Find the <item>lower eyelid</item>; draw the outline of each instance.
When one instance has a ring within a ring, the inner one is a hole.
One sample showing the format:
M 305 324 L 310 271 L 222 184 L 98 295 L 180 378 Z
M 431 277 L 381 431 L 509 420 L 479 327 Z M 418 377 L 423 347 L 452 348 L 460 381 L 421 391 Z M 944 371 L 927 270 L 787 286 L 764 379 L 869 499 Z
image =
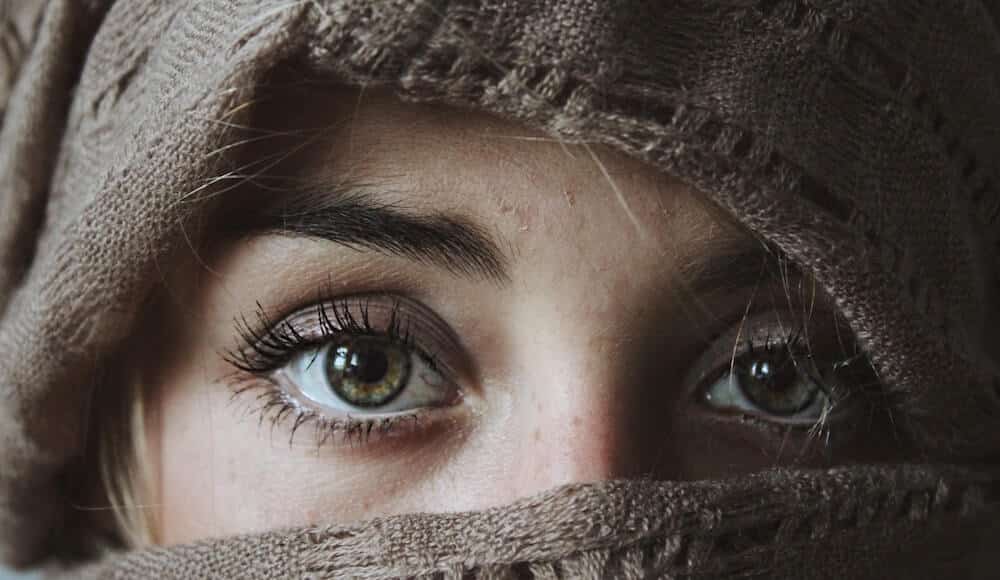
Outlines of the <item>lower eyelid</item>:
M 273 383 L 273 379 L 254 377 L 234 391 L 234 402 L 242 400 L 249 401 L 248 411 L 258 416 L 257 427 L 262 430 L 267 422 L 272 434 L 276 428 L 286 431 L 290 444 L 303 443 L 316 447 L 349 448 L 391 440 L 398 440 L 446 425 L 460 422 L 462 413 L 458 406 L 434 408 L 426 407 L 396 414 L 360 418 L 352 416 L 331 417 L 298 401 Z

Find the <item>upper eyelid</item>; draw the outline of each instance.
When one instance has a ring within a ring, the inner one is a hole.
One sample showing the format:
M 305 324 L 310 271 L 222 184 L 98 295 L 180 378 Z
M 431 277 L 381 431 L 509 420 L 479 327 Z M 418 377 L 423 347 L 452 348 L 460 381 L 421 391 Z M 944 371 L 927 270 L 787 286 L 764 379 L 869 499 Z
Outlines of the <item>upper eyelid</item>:
M 258 303 L 257 325 L 250 324 L 245 317 L 238 320 L 238 336 L 236 346 L 224 353 L 223 358 L 238 369 L 255 374 L 269 373 L 301 351 L 319 346 L 335 335 L 350 334 L 382 337 L 387 335 L 414 350 L 438 370 L 454 378 L 465 371 L 467 365 L 453 362 L 453 358 L 465 357 L 462 345 L 449 326 L 430 309 L 419 302 L 404 296 L 381 293 L 353 294 L 320 300 L 285 315 L 275 322 Z M 391 317 L 401 316 L 404 321 L 398 330 L 409 336 L 393 335 L 387 316 L 380 320 L 370 317 L 373 303 L 382 311 L 391 310 Z M 254 360 L 255 355 L 261 356 L 259 360 Z
M 469 364 L 464 370 L 470 371 L 467 377 L 478 377 L 476 361 L 465 355 L 464 342 L 445 321 L 413 294 L 414 289 L 346 292 L 331 283 L 321 284 L 316 291 L 295 301 L 295 305 L 281 308 L 279 316 L 273 316 L 273 312 L 258 304 L 257 312 L 248 318 L 257 324 L 247 324 L 247 318 L 240 319 L 244 322 L 238 325 L 246 329 L 241 335 L 240 348 L 232 348 L 229 352 L 238 352 L 253 342 L 259 342 L 264 330 L 273 326 L 282 326 L 291 333 L 303 334 L 303 325 L 291 323 L 314 314 L 321 305 L 342 302 L 398 302 L 408 311 L 427 313 L 428 317 L 437 320 L 438 324 L 420 328 L 436 330 L 443 326 L 446 332 L 434 333 L 435 343 L 461 352 Z M 755 288 L 754 297 L 748 309 L 738 308 L 739 301 L 746 299 L 743 293 L 731 293 L 724 300 L 727 305 L 721 308 L 757 320 L 761 315 L 772 316 L 772 312 L 781 312 L 787 323 L 802 314 L 796 301 L 803 297 L 788 294 L 784 285 L 777 286 L 771 282 Z M 704 338 L 699 338 L 698 352 L 718 344 L 721 338 L 725 338 L 740 321 L 734 318 L 718 318 L 708 330 Z M 827 302 L 822 300 L 816 303 L 815 313 L 834 316 L 834 310 Z M 848 345 L 854 345 L 853 332 L 843 323 L 838 326 Z M 314 344 L 323 337 L 313 336 L 300 337 L 299 343 L 310 342 Z M 721 354 L 727 356 L 732 354 L 732 344 Z M 430 348 L 428 354 L 434 359 L 438 349 Z M 722 305 L 714 297 L 709 304 Z M 718 325 L 720 320 L 725 322 L 725 326 Z
M 700 355 L 685 375 L 684 384 L 693 387 L 704 384 L 712 374 L 717 372 L 724 367 L 728 368 L 735 358 L 745 353 L 747 349 L 744 345 L 750 340 L 755 344 L 763 345 L 762 339 L 773 340 L 776 336 L 778 345 L 783 345 L 790 321 L 795 320 L 795 313 L 791 311 L 783 313 L 772 308 L 760 313 L 752 314 L 731 325 L 719 334 L 715 335 L 707 350 Z M 833 319 L 829 322 L 823 322 L 822 331 L 832 332 L 832 327 L 843 323 L 831 312 L 827 312 Z M 803 333 L 806 337 L 817 337 L 821 334 L 814 329 L 805 329 Z M 784 321 L 785 331 L 776 330 L 779 318 Z M 850 356 L 866 356 L 863 352 L 855 351 Z M 814 324 L 821 324 L 817 318 Z M 856 341 L 851 340 L 850 343 L 856 345 Z M 735 342 L 738 335 L 740 342 Z

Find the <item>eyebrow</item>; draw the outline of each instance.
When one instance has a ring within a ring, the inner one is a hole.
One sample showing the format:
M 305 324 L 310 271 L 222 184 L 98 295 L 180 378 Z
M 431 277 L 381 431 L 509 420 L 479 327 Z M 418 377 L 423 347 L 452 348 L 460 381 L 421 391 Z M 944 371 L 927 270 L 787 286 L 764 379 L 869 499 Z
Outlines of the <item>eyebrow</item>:
M 772 274 L 775 258 L 760 246 L 741 241 L 733 240 L 714 247 L 709 251 L 682 261 L 680 265 L 680 275 L 690 290 L 699 294 L 726 289 L 733 290 L 755 286 Z
M 316 187 L 312 186 L 293 186 L 282 190 L 277 202 L 260 204 L 241 224 L 240 230 L 250 233 L 319 238 L 356 250 L 373 250 L 437 266 L 457 275 L 505 284 L 510 280 L 508 259 L 497 240 L 472 221 L 460 216 L 439 212 L 417 214 L 397 205 L 380 200 L 378 194 L 357 186 Z
M 298 183 L 284 186 L 274 201 L 261 203 L 240 223 L 243 233 L 319 238 L 356 250 L 374 250 L 437 266 L 457 275 L 475 279 L 484 279 L 503 285 L 510 281 L 509 259 L 497 239 L 486 233 L 481 226 L 463 217 L 442 212 L 416 213 L 380 199 L 377 188 L 365 185 L 332 185 Z M 687 289 L 697 295 L 725 290 L 736 291 L 776 282 L 781 271 L 793 280 L 801 279 L 801 272 L 781 251 L 749 236 L 736 236 L 713 242 L 705 250 L 681 259 L 680 276 Z
M 785 253 L 771 244 L 756 240 L 748 236 L 738 236 L 715 242 L 704 252 L 683 260 L 679 265 L 680 275 L 686 287 L 697 296 L 721 291 L 736 292 L 753 288 L 765 288 L 780 285 L 790 290 L 792 284 L 799 284 L 810 279 L 796 263 L 789 259 Z M 820 293 L 815 297 L 823 301 L 826 296 Z

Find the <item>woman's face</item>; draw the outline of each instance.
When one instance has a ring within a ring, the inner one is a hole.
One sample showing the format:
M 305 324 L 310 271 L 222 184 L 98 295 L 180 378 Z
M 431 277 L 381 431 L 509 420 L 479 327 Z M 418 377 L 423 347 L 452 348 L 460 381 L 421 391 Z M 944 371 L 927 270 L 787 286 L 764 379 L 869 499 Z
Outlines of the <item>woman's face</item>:
M 783 464 L 823 464 L 888 456 L 895 444 L 869 393 L 876 390 L 872 372 L 821 292 L 758 241 L 708 211 L 690 188 L 600 147 L 571 146 L 482 115 L 401 103 L 384 95 L 313 89 L 305 95 L 290 91 L 261 108 L 248 159 L 240 187 L 219 193 L 220 209 L 201 229 L 205 243 L 180 267 L 166 274 L 161 310 L 140 339 L 159 347 L 139 363 L 148 403 L 147 429 L 160 543 L 174 543 L 214 536 L 407 512 L 469 510 L 505 503 L 561 484 L 627 477 L 682 479 L 721 477 Z

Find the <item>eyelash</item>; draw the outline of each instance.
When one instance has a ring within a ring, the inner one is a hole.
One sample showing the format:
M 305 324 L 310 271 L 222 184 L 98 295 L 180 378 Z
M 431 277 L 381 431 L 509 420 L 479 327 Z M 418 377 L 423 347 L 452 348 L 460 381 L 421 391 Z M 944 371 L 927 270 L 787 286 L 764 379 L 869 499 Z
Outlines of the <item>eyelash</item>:
M 829 409 L 811 425 L 798 425 L 773 422 L 748 413 L 740 413 L 741 419 L 758 427 L 783 434 L 795 431 L 806 431 L 807 445 L 821 440 L 825 450 L 829 448 L 829 442 L 835 423 L 830 420 L 837 407 L 858 398 L 871 399 L 882 393 L 881 384 L 874 372 L 867 355 L 853 340 L 842 346 L 853 346 L 853 354 L 844 351 L 844 357 L 828 361 L 821 366 L 817 363 L 813 353 L 813 347 L 807 339 L 805 322 L 794 328 L 790 327 L 776 335 L 772 334 L 773 328 L 768 328 L 762 340 L 745 339 L 743 349 L 739 348 L 739 342 L 731 360 L 731 366 L 736 364 L 736 358 L 749 357 L 771 358 L 780 364 L 790 360 L 796 369 L 805 374 L 829 400 Z M 822 377 L 827 369 L 844 373 L 847 377 L 841 377 L 846 389 L 832 389 Z M 703 395 L 712 382 L 730 371 L 730 365 L 709 376 L 714 378 L 702 382 L 694 392 L 699 396 Z M 874 380 L 870 382 L 854 380 L 854 374 L 860 372 L 872 372 Z M 854 369 L 855 365 L 860 365 L 860 369 Z
M 770 328 L 761 344 L 755 344 L 753 340 L 747 337 L 745 350 L 739 351 L 737 356 L 760 356 L 764 358 L 773 357 L 780 365 L 790 360 L 796 369 L 800 369 L 803 357 L 812 363 L 813 357 L 810 349 L 804 339 L 804 327 L 800 326 L 796 329 L 789 329 L 776 338 L 772 337 Z M 823 394 L 831 398 L 831 402 L 837 402 L 833 399 L 834 394 L 820 378 L 810 375 L 809 379 L 813 379 Z
M 317 448 L 338 436 L 345 445 L 361 445 L 371 442 L 374 438 L 396 433 L 398 429 L 417 430 L 430 410 L 423 409 L 386 417 L 334 418 L 302 405 L 282 389 L 273 374 L 299 353 L 347 334 L 360 337 L 377 337 L 394 343 L 421 357 L 435 371 L 449 373 L 437 354 L 429 351 L 417 341 L 410 331 L 411 324 L 398 298 L 390 295 L 350 296 L 323 301 L 312 307 L 318 320 L 317 333 L 305 337 L 287 317 L 276 324 L 259 303 L 253 324 L 244 317 L 236 322 L 239 347 L 223 356 L 237 371 L 233 381 L 233 400 L 250 391 L 258 390 L 256 411 L 261 425 L 266 419 L 273 428 L 291 418 L 289 441 L 290 446 L 303 426 L 314 427 Z M 818 376 L 811 373 L 818 371 L 803 325 L 773 335 L 769 329 L 762 339 L 752 339 L 753 333 L 743 340 L 745 347 L 736 351 L 734 358 L 760 356 L 783 362 L 791 360 L 796 369 L 803 369 L 829 400 L 831 409 L 856 395 L 871 390 L 869 384 L 855 385 L 847 392 L 835 392 Z M 828 436 L 831 426 L 826 414 L 809 427 L 778 424 L 746 413 L 744 418 L 759 426 L 775 429 L 807 429 L 810 441 Z M 372 324 L 369 314 L 370 304 L 378 299 L 391 303 L 388 322 L 383 329 Z M 855 355 L 829 363 L 829 368 L 850 367 L 858 359 L 868 360 L 862 351 L 857 350 Z M 703 394 L 709 382 L 703 381 L 693 392 Z M 727 364 L 720 373 L 730 372 Z M 357 314 L 351 308 L 356 304 Z
M 304 337 L 287 318 L 275 324 L 261 304 L 257 303 L 256 320 L 252 323 L 244 317 L 236 320 L 238 347 L 225 353 L 222 357 L 238 371 L 232 378 L 234 400 L 251 391 L 260 390 L 255 399 L 260 406 L 250 410 L 258 415 L 261 425 L 266 419 L 273 429 L 293 416 L 288 440 L 291 445 L 300 429 L 308 425 L 314 427 L 316 447 L 322 447 L 334 437 L 340 437 L 344 444 L 360 446 L 371 442 L 374 437 L 384 437 L 400 429 L 417 430 L 426 412 L 418 410 L 386 417 L 350 418 L 332 418 L 304 406 L 283 391 L 272 374 L 290 361 L 297 354 L 347 334 L 356 337 L 377 337 L 394 343 L 423 358 L 429 367 L 438 372 L 448 372 L 439 356 L 420 345 L 409 330 L 411 326 L 398 298 L 381 295 L 360 297 L 343 297 L 319 302 L 314 308 L 319 322 L 317 335 Z M 381 299 L 391 300 L 388 323 L 385 328 L 375 328 L 369 315 L 371 302 Z M 351 311 L 351 300 L 358 300 L 359 316 Z

